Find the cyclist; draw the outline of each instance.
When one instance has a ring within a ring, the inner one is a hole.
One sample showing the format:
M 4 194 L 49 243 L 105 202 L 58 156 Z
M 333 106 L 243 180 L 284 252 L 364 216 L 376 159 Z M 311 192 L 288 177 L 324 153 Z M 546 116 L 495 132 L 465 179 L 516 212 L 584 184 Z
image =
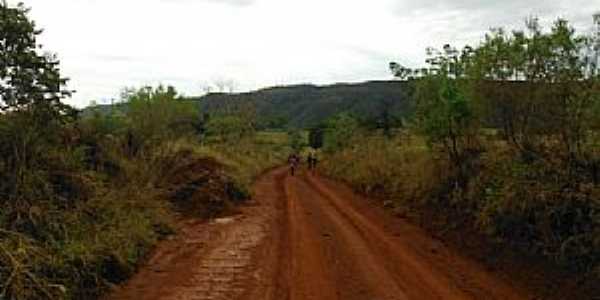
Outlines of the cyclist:
M 288 157 L 288 162 L 290 166 L 290 172 L 293 177 L 294 175 L 299 163 L 299 157 L 295 152 Z

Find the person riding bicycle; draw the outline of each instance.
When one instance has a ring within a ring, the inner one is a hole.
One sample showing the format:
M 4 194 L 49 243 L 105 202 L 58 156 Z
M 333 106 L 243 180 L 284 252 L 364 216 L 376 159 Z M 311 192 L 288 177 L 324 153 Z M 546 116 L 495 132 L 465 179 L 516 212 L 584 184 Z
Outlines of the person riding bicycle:
M 293 177 L 295 174 L 295 170 L 297 169 L 299 162 L 300 164 L 300 159 L 298 155 L 295 152 L 288 157 L 288 162 L 290 166 L 290 172 Z

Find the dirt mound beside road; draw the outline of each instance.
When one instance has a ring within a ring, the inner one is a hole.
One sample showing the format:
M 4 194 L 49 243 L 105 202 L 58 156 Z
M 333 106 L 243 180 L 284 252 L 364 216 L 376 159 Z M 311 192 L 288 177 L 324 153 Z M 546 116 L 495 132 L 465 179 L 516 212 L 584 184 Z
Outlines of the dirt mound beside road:
M 184 157 L 172 171 L 165 175 L 164 187 L 168 192 L 168 196 L 173 202 L 178 210 L 185 216 L 206 218 L 218 216 L 233 208 L 232 201 L 238 204 L 249 197 L 248 193 L 230 176 L 226 173 L 223 165 L 211 158 L 193 158 L 185 159 L 185 154 Z

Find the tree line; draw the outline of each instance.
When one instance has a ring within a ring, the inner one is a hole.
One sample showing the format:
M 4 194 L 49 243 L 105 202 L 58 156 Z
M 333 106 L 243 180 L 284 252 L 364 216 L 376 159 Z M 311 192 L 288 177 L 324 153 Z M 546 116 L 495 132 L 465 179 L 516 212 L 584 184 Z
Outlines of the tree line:
M 413 114 L 393 128 L 392 135 L 382 135 L 382 127 L 368 126 L 349 115 L 343 115 L 312 131 L 312 141 L 330 148 L 322 169 L 332 176 L 344 179 L 361 191 L 385 198 L 385 203 L 404 215 L 408 211 L 416 211 L 428 217 L 424 223 L 444 223 L 443 233 L 453 227 L 466 233 L 474 231 L 482 234 L 497 247 L 514 249 L 539 256 L 581 274 L 597 274 L 600 269 L 600 146 L 600 15 L 594 15 L 594 32 L 580 34 L 565 20 L 558 18 L 549 29 L 542 28 L 536 18 L 529 19 L 522 30 L 493 29 L 487 33 L 479 44 L 458 49 L 446 44 L 440 49 L 428 48 L 425 67 L 414 69 L 390 62 L 391 74 L 415 87 L 411 94 Z
M 600 125 L 599 76 L 600 34 L 600 14 L 593 17 L 597 30 L 593 35 L 578 34 L 566 20 L 560 19 L 555 22 L 549 32 L 544 32 L 535 17 L 526 21 L 526 29 L 507 32 L 502 29 L 495 29 L 486 35 L 482 43 L 476 47 L 466 46 L 460 50 L 446 44 L 442 50 L 428 49 L 427 68 L 411 70 L 394 63 L 390 64 L 391 71 L 399 78 L 416 81 L 415 101 L 416 105 L 414 124 L 430 145 L 445 153 L 456 166 L 460 166 L 481 150 L 480 136 L 483 128 L 497 128 L 504 141 L 525 160 L 546 159 L 550 157 L 560 157 L 572 171 L 572 176 L 578 176 L 583 167 L 597 183 L 598 177 L 598 164 L 591 156 L 594 149 L 593 143 Z

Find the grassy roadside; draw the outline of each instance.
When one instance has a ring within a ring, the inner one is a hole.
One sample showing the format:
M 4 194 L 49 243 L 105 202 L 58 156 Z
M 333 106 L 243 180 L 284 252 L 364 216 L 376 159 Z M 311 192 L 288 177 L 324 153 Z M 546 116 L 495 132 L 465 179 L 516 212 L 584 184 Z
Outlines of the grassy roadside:
M 102 172 L 90 171 L 69 175 L 80 181 L 75 188 L 85 190 L 89 195 L 66 209 L 55 203 L 38 203 L 21 214 L 22 222 L 31 227 L 31 233 L 4 222 L 0 230 L 0 271 L 2 298 L 15 299 L 86 299 L 93 298 L 102 293 L 106 288 L 127 278 L 135 271 L 137 264 L 160 239 L 173 232 L 172 226 L 176 212 L 183 208 L 197 217 L 217 216 L 249 196 L 248 191 L 252 179 L 263 170 L 278 163 L 278 156 L 254 146 L 241 151 L 219 145 L 201 146 L 182 139 L 162 146 L 160 151 L 149 154 L 144 158 L 118 159 L 110 163 L 117 169 L 111 177 Z M 3 210 L 0 220 L 11 217 L 10 211 Z
M 201 154 L 213 157 L 226 166 L 239 183 L 249 191 L 249 188 L 255 179 L 266 170 L 279 165 L 284 162 L 291 150 L 288 144 L 288 135 L 284 132 L 266 132 L 258 132 L 253 136 L 242 138 L 235 143 L 219 143 L 200 146 L 196 149 Z
M 244 132 L 234 144 L 212 142 L 204 145 L 199 113 L 193 105 L 179 100 L 173 88 L 153 87 L 129 91 L 125 97 L 124 111 L 105 114 L 94 112 L 87 116 L 51 120 L 26 110 L 0 115 L 0 299 L 94 299 L 113 285 L 121 282 L 133 274 L 137 266 L 158 241 L 173 232 L 176 219 L 182 215 L 200 218 L 209 218 L 225 213 L 250 196 L 250 183 L 260 172 L 278 163 L 285 148 L 276 137 L 264 145 L 254 132 Z
M 570 296 L 579 299 L 592 299 L 597 296 L 598 265 L 594 258 L 597 253 L 596 247 L 587 249 L 583 245 L 572 243 L 578 239 L 593 240 L 597 233 L 591 220 L 586 230 L 577 230 L 577 224 L 586 224 L 585 220 L 574 219 L 595 208 L 595 200 L 586 198 L 572 199 L 568 193 L 576 193 L 572 190 L 563 193 L 541 174 L 527 173 L 527 185 L 522 179 L 524 169 L 509 151 L 496 141 L 491 141 L 485 146 L 488 150 L 482 155 L 466 189 L 460 191 L 453 187 L 454 183 L 452 169 L 443 157 L 437 157 L 418 137 L 400 134 L 391 139 L 376 134 L 367 136 L 356 134 L 353 145 L 325 155 L 320 170 L 330 177 L 344 181 L 361 193 L 376 198 L 395 215 L 411 220 L 488 265 L 489 268 L 501 271 L 508 278 L 539 294 L 545 299 L 563 299 Z M 541 221 L 554 218 L 562 220 L 563 227 L 549 226 Z M 546 238 L 541 234 L 548 231 L 556 238 L 563 236 L 562 244 Z M 546 165 L 544 169 L 548 171 L 552 166 Z M 567 230 L 566 225 L 575 227 Z M 545 199 L 533 195 L 543 195 Z M 529 228 L 524 233 L 522 228 Z M 531 235 L 523 237 L 526 232 Z M 571 237 L 563 237 L 570 233 Z

